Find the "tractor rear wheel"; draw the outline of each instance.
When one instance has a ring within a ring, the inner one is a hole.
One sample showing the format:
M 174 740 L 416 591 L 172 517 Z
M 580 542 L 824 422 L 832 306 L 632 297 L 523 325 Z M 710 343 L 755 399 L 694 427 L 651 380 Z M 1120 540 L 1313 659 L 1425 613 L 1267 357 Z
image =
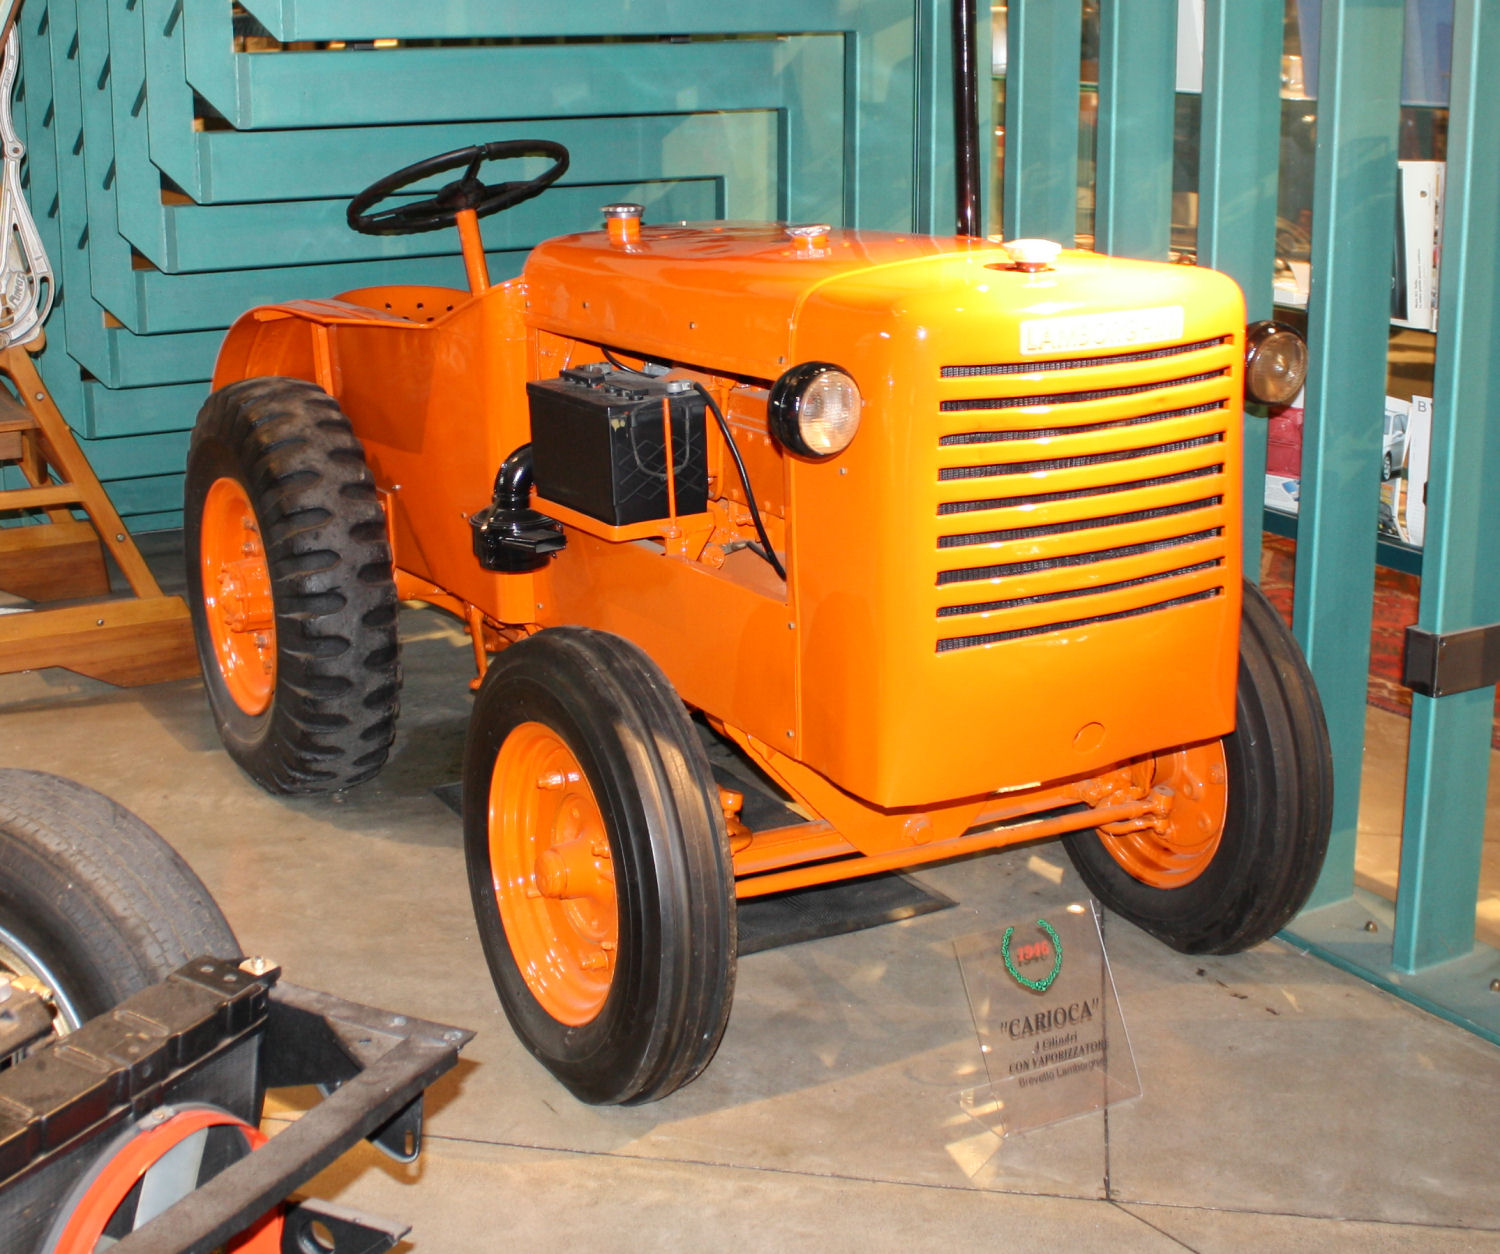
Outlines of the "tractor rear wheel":
M 69 1031 L 201 955 L 237 960 L 241 952 L 232 930 L 204 885 L 178 854 L 151 828 L 111 799 L 72 781 L 38 771 L 0 768 L 0 974 L 47 987 L 57 1031 Z
M 312 383 L 287 378 L 255 378 L 213 392 L 199 414 L 189 450 L 185 492 L 185 527 L 189 597 L 204 680 L 221 739 L 232 758 L 264 789 L 283 794 L 337 791 L 371 778 L 384 764 L 393 739 L 399 688 L 396 597 L 385 515 L 361 446 L 333 398 Z
M 556 628 L 508 647 L 489 669 L 477 697 L 466 746 L 463 785 L 466 860 L 480 937 L 502 1005 L 525 1046 L 578 1097 L 591 1103 L 639 1103 L 661 1098 L 694 1078 L 712 1058 L 724 1030 L 732 998 L 737 940 L 733 879 L 726 833 L 708 762 L 679 699 L 659 669 L 634 645 L 614 635 L 580 628 Z
M 1150 828 L 1086 831 L 1064 837 L 1065 848 L 1088 887 L 1106 906 L 1180 951 L 1193 954 L 1237 952 L 1271 937 L 1303 906 L 1321 869 L 1331 824 L 1332 767 L 1326 726 L 1314 682 L 1296 641 L 1259 589 L 1246 583 L 1241 627 L 1235 732 L 1219 741 L 1171 750 L 1131 766 L 1143 786 L 1170 788 L 1174 802 L 1164 832 Z

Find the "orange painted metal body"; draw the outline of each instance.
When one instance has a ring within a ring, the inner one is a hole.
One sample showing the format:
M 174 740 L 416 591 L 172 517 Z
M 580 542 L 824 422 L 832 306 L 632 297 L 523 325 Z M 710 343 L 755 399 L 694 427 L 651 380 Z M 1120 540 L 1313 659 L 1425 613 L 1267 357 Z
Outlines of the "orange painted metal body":
M 1133 759 L 1172 773 L 1170 750 L 1216 740 L 1233 729 L 1240 599 L 1240 442 L 1244 307 L 1234 283 L 1211 271 L 1064 252 L 1051 270 L 1023 274 L 986 241 L 833 230 L 811 247 L 774 226 L 643 227 L 637 240 L 597 232 L 551 240 L 535 249 L 521 277 L 474 294 L 438 288 L 371 289 L 251 311 L 229 333 L 214 386 L 264 374 L 313 379 L 337 398 L 360 436 L 388 507 L 400 590 L 458 612 L 490 648 L 540 628 L 573 623 L 618 633 L 645 648 L 677 687 L 796 800 L 809 822 L 735 843 L 741 894 L 749 895 L 1107 823 L 1166 831 L 1163 791 L 1110 785 Z M 604 358 L 604 351 L 667 362 L 714 393 L 735 433 L 774 546 L 786 555 L 787 584 L 744 545 L 755 538 L 736 471 L 710 422 L 708 513 L 615 529 L 537 497 L 534 506 L 566 524 L 567 548 L 537 574 L 487 573 L 473 557 L 468 516 L 488 504 L 496 467 L 531 434 L 525 382 Z M 859 433 L 845 452 L 816 464 L 786 455 L 767 433 L 767 389 L 790 365 L 831 361 L 857 380 L 864 402 Z

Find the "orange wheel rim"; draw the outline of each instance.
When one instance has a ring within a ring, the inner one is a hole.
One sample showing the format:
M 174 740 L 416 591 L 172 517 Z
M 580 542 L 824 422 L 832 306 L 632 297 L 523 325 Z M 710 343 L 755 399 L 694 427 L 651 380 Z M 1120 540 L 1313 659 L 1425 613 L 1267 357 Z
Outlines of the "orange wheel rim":
M 104 1244 L 104 1233 L 114 1215 L 137 1184 L 172 1151 L 197 1134 L 216 1128 L 231 1128 L 243 1135 L 246 1154 L 260 1148 L 269 1141 L 264 1133 L 225 1111 L 198 1107 L 173 1112 L 171 1108 L 161 1108 L 157 1113 L 158 1121 L 150 1126 L 144 1125 L 114 1153 L 68 1215 L 52 1249 L 58 1254 L 92 1254 Z M 240 1254 L 274 1254 L 282 1248 L 283 1213 L 278 1205 L 229 1241 L 223 1249 Z
M 276 682 L 276 634 L 270 572 L 258 521 L 245 488 L 235 478 L 221 477 L 212 484 L 205 498 L 200 529 L 200 566 L 204 607 L 218 671 L 232 700 L 247 715 L 259 715 L 269 707 Z
M 607 832 L 594 794 L 575 755 L 558 735 L 543 724 L 527 722 L 514 729 L 500 748 L 491 777 L 488 812 L 489 856 L 496 898 L 511 953 L 530 992 L 553 1019 L 573 1027 L 588 1023 L 598 1014 L 608 996 L 615 968 L 619 927 L 614 870 Z
M 1154 823 L 1133 828 L 1129 823 L 1102 827 L 1100 837 L 1111 854 L 1132 877 L 1148 885 L 1164 889 L 1178 888 L 1197 879 L 1212 862 L 1223 836 L 1228 800 L 1226 759 L 1221 740 L 1165 753 L 1131 768 L 1149 774 L 1146 786 L 1171 797 L 1170 809 Z

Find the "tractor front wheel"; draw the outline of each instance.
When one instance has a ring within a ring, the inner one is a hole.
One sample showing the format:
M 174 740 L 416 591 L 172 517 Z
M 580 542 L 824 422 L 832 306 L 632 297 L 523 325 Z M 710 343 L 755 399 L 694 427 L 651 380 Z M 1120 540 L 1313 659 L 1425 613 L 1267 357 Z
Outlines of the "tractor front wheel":
M 1326 726 L 1314 682 L 1295 639 L 1258 587 L 1245 585 L 1236 704 L 1236 731 L 1220 741 L 1171 750 L 1130 766 L 1141 787 L 1167 790 L 1174 800 L 1162 828 L 1122 826 L 1064 836 L 1065 848 L 1088 887 L 1106 906 L 1178 950 L 1192 954 L 1238 952 L 1272 936 L 1304 905 L 1322 866 L 1331 823 L 1332 767 Z
M 697 1076 L 718 1048 L 732 999 L 737 941 L 733 879 L 726 834 L 710 769 L 680 700 L 658 668 L 635 646 L 616 636 L 581 628 L 557 628 L 512 645 L 491 665 L 476 699 L 465 752 L 463 796 L 466 859 L 479 934 L 503 1007 L 522 1042 L 576 1097 L 591 1103 L 641 1103 L 665 1096 Z
M 190 444 L 185 489 L 185 531 L 189 598 L 205 685 L 222 742 L 233 759 L 261 786 L 278 794 L 340 791 L 372 776 L 383 766 L 393 739 L 399 684 L 395 589 L 385 516 L 360 444 L 334 399 L 312 383 L 288 378 L 254 378 L 213 392 L 200 413 Z

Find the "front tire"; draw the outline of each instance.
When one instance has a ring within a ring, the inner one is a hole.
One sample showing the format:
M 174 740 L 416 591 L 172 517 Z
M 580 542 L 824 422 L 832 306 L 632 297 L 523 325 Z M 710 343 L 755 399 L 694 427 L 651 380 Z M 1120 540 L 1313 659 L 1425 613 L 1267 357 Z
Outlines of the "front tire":
M 370 778 L 384 765 L 394 736 L 399 680 L 395 587 L 384 513 L 358 440 L 333 398 L 309 382 L 283 378 L 253 378 L 213 392 L 199 414 L 189 450 L 185 492 L 185 530 L 189 599 L 204 682 L 221 739 L 232 758 L 260 785 L 275 794 L 318 793 L 344 789 Z
M 1241 626 L 1235 731 L 1221 741 L 1166 752 L 1140 765 L 1144 781 L 1172 789 L 1175 799 L 1166 831 L 1083 831 L 1063 838 L 1065 847 L 1088 888 L 1109 908 L 1181 952 L 1198 954 L 1238 952 L 1275 935 L 1303 905 L 1315 884 L 1326 851 L 1332 815 L 1332 766 L 1327 732 L 1314 681 L 1294 637 L 1258 588 L 1246 583 Z
M 640 649 L 616 636 L 580 628 L 556 628 L 512 645 L 491 665 L 477 697 L 466 746 L 463 785 L 466 860 L 480 937 L 503 1008 L 526 1047 L 579 1099 L 593 1103 L 642 1103 L 663 1097 L 697 1076 L 718 1049 L 732 1000 L 737 940 L 733 878 L 724 825 L 707 760 L 679 699 L 661 672 Z
M 232 930 L 206 888 L 178 854 L 151 828 L 111 799 L 72 781 L 37 771 L 0 768 L 0 973 L 34 979 L 52 990 L 51 1003 L 59 1030 L 72 1030 L 200 955 L 237 960 L 241 952 Z

